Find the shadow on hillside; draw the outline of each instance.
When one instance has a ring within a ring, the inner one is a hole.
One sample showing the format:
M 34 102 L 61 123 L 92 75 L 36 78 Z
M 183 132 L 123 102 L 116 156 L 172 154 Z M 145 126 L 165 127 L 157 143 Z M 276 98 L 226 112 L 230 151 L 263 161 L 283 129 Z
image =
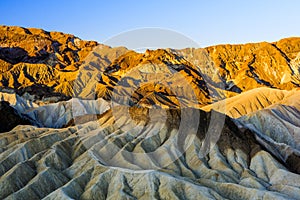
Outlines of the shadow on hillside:
M 29 56 L 28 52 L 24 49 L 19 47 L 0 47 L 0 59 L 12 64 L 16 64 L 21 62 L 30 63 L 39 63 L 43 60 L 47 58 L 49 55 L 50 54 L 43 49 L 42 49 L 35 54 L 35 56 Z

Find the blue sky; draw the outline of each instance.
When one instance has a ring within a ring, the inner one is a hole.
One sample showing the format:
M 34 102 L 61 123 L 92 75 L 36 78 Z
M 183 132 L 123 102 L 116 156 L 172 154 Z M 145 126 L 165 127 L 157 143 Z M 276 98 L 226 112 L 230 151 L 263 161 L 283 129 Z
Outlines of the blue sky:
M 300 1 L 296 0 L 254 0 L 250 1 L 236 0 L 208 0 L 204 1 L 200 0 L 181 1 L 161 0 L 143 1 L 125 0 L 121 1 L 81 0 L 59 0 L 46 1 L 38 0 L 25 1 L 17 0 L 0 0 L 0 6 L 1 10 L 0 15 L 0 24 L 42 28 L 49 31 L 55 30 L 73 34 L 83 39 L 90 40 L 96 40 L 100 43 L 117 34 L 129 30 L 146 27 L 154 27 L 177 31 L 195 41 L 202 47 L 216 44 L 256 42 L 263 41 L 275 41 L 281 38 L 293 36 L 300 36 Z

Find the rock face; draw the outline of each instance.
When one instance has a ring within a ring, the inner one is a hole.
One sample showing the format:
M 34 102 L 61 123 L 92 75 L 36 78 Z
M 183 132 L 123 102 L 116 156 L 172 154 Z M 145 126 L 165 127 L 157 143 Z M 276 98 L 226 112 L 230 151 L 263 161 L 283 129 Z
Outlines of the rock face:
M 166 49 L 148 50 L 144 53 L 138 53 L 122 47 L 113 48 L 90 41 L 83 41 L 72 35 L 55 32 L 47 32 L 40 29 L 0 26 L 0 199 L 186 199 L 300 199 L 300 120 L 299 90 L 300 38 L 290 38 L 271 43 L 260 43 L 240 45 L 220 45 L 203 49 Z

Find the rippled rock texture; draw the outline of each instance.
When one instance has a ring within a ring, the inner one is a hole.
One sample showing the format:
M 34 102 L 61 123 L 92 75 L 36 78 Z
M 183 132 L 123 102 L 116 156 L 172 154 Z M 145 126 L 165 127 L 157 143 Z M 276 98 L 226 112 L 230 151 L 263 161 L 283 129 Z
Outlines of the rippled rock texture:
M 120 199 L 124 198 L 131 199 L 225 199 L 290 199 L 299 197 L 300 175 L 291 172 L 287 164 L 280 161 L 256 141 L 254 132 L 247 130 L 239 130 L 232 120 L 219 113 L 208 113 L 198 110 L 190 110 L 186 113 L 195 113 L 200 115 L 200 125 L 197 130 L 189 134 L 180 129 L 181 113 L 185 110 L 164 110 L 166 117 L 164 121 L 147 118 L 149 112 L 153 112 L 152 116 L 160 115 L 161 110 L 153 110 L 142 108 L 134 108 L 131 119 L 115 118 L 111 111 L 104 113 L 97 121 L 62 129 L 37 128 L 30 126 L 19 126 L 9 132 L 0 134 L 1 147 L 0 178 L 1 198 L 14 199 L 71 199 Z M 205 156 L 203 147 L 213 140 L 208 139 L 207 130 L 211 128 L 210 123 L 214 115 L 219 119 L 224 118 L 224 125 L 221 129 L 220 135 L 216 145 L 209 147 L 210 151 Z M 131 123 L 135 123 L 137 128 L 127 130 Z M 129 108 L 121 107 L 117 111 L 124 112 Z M 141 124 L 146 129 L 138 129 Z

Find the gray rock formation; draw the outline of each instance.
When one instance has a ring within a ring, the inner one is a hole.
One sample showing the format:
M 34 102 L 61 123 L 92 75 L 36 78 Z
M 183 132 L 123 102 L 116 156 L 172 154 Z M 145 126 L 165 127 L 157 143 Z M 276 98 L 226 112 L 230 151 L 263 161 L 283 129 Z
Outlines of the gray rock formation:
M 210 147 L 208 154 L 203 154 L 202 147 L 206 145 L 207 133 L 213 114 L 193 109 L 187 113 L 200 113 L 200 123 L 198 129 L 194 133 L 188 134 L 181 133 L 179 123 L 182 110 L 163 110 L 166 114 L 164 121 L 147 118 L 152 111 L 151 117 L 163 111 L 159 109 L 131 108 L 131 119 L 114 118 L 119 112 L 123 113 L 129 108 L 125 107 L 119 107 L 114 111 L 110 110 L 101 115 L 99 120 L 63 129 L 36 128 L 31 126 L 19 126 L 11 131 L 0 135 L 0 198 L 13 199 L 174 199 L 299 199 L 300 189 L 300 175 L 291 172 L 286 163 L 277 160 L 256 140 L 253 132 L 249 130 L 240 130 L 230 118 L 226 117 L 223 126 L 220 137 L 216 145 Z M 136 124 L 137 129 L 128 129 L 132 123 Z M 215 117 L 222 118 L 222 114 L 214 113 Z M 139 123 L 145 128 L 139 130 Z

